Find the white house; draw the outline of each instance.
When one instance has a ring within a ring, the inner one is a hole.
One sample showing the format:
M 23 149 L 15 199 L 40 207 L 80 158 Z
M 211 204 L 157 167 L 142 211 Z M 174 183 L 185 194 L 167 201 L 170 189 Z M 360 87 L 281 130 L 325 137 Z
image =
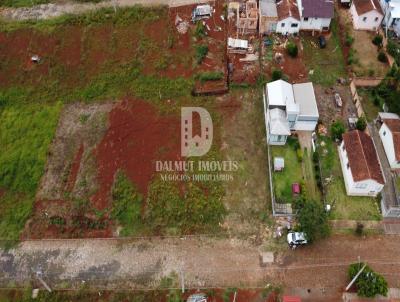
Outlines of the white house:
M 295 34 L 299 32 L 301 23 L 299 11 L 296 0 L 281 0 L 276 3 L 278 21 L 276 27 L 276 32 L 284 35 L 291 34 Z
M 397 35 L 398 36 L 400 36 L 400 0 L 381 0 L 380 3 L 382 9 L 384 14 L 384 17 L 382 23 L 388 31 L 389 28 L 390 29 L 394 31 Z
M 352 16 L 353 24 L 354 29 L 359 30 L 364 30 L 377 31 L 384 17 L 382 9 L 378 0 L 353 0 L 350 8 L 350 12 Z
M 384 188 L 385 180 L 372 138 L 367 134 L 358 130 L 354 130 L 343 134 L 343 140 L 340 146 L 338 147 L 340 160 L 347 194 L 353 196 L 367 196 L 376 197 L 379 192 Z
M 266 85 L 266 90 L 264 96 L 264 103 L 267 139 L 268 143 L 272 145 L 285 145 L 288 136 L 290 136 L 292 131 L 314 131 L 319 119 L 319 115 L 315 96 L 313 86 L 311 82 L 293 85 L 283 80 L 277 80 Z
M 334 16 L 334 4 L 333 0 L 297 0 L 301 21 L 300 30 L 317 31 L 328 31 L 330 26 L 331 20 Z
M 379 132 L 380 137 L 391 169 L 400 169 L 400 119 L 397 114 L 389 113 L 379 113 L 379 117 L 382 122 Z

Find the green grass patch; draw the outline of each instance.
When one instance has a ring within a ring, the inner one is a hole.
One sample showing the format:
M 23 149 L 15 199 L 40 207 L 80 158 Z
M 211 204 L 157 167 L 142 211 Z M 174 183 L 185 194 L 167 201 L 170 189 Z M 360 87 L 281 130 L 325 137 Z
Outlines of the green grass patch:
M 115 183 L 112 190 L 112 197 L 113 201 L 111 213 L 111 218 L 117 221 L 122 228 L 120 232 L 120 236 L 131 236 L 140 233 L 143 227 L 142 217 L 141 213 L 143 198 L 137 191 L 137 190 L 123 172 L 119 171 L 117 175 Z
M 320 155 L 322 177 L 322 181 L 326 183 L 326 202 L 334 207 L 330 216 L 331 219 L 360 220 L 380 220 L 381 216 L 376 199 L 369 197 L 364 197 L 348 196 L 346 193 L 344 181 L 337 148 L 336 144 L 328 137 L 320 136 L 318 142 L 318 151 Z
M 316 186 L 311 157 L 308 151 L 304 151 L 302 162 L 299 161 L 296 151 L 297 139 L 288 138 L 286 145 L 282 146 L 271 146 L 272 161 L 276 157 L 283 157 L 285 161 L 285 169 L 281 172 L 273 172 L 273 182 L 276 201 L 282 203 L 292 203 L 297 197 L 292 196 L 292 183 L 299 183 L 307 197 L 317 200 L 319 200 L 319 194 Z
M 52 1 L 50 0 L 0 0 L 0 6 L 7 7 L 30 7 L 36 5 L 49 3 Z
M 201 64 L 205 57 L 206 57 L 209 50 L 207 45 L 198 45 L 196 46 L 195 47 L 195 56 L 197 64 Z
M 366 118 L 368 122 L 372 122 L 375 118 L 377 118 L 379 111 L 383 111 L 379 106 L 378 99 L 374 99 L 372 95 L 372 91 L 368 89 L 362 88 L 357 88 L 359 96 L 363 99 L 361 101 L 362 105 Z
M 309 70 L 313 70 L 313 74 L 310 75 L 310 80 L 315 84 L 320 84 L 324 86 L 330 86 L 335 84 L 338 78 L 347 78 L 346 66 L 341 47 L 340 42 L 338 25 L 336 20 L 332 18 L 331 27 L 332 34 L 331 37 L 327 42 L 326 48 L 322 49 L 319 48 L 317 39 L 315 37 L 307 36 L 302 36 L 303 52 L 303 57 L 305 64 Z
M 202 82 L 209 81 L 213 81 L 222 80 L 224 76 L 223 72 L 215 71 L 212 71 L 208 72 L 203 72 L 196 75 L 196 79 L 201 81 Z

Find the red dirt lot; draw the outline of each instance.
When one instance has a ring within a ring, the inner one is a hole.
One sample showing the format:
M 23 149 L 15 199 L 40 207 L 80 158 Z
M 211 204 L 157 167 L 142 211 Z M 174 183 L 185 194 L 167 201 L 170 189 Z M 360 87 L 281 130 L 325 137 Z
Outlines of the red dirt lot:
M 100 187 L 97 193 L 93 196 L 91 200 L 96 208 L 103 209 L 110 205 L 110 193 L 116 172 L 121 169 L 126 172 L 128 176 L 137 186 L 141 194 L 146 195 L 148 186 L 155 171 L 155 160 L 179 160 L 180 156 L 180 146 L 179 142 L 180 134 L 180 121 L 176 117 L 162 116 L 156 112 L 154 107 L 145 102 L 136 100 L 125 100 L 114 108 L 109 115 L 110 126 L 107 133 L 96 150 L 95 153 L 98 165 L 98 176 Z

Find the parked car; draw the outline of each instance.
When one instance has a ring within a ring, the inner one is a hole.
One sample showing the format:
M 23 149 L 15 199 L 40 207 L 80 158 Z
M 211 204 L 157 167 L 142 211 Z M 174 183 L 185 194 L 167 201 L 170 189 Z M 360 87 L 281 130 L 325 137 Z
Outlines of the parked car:
M 321 35 L 321 37 L 320 35 L 318 39 L 319 45 L 319 46 L 321 49 L 326 47 L 327 41 L 326 43 L 326 39 L 325 37 Z
M 186 301 L 189 302 L 207 302 L 207 298 L 206 294 L 202 293 L 195 293 L 197 294 L 193 294 L 188 297 Z
M 289 232 L 287 236 L 287 241 L 289 245 L 289 246 L 294 247 L 307 244 L 306 234 L 302 232 Z

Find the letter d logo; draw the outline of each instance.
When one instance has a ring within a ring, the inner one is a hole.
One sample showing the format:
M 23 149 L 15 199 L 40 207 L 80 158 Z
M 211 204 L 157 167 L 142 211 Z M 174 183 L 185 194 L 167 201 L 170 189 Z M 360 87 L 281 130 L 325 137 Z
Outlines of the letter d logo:
M 211 117 L 209 113 L 206 109 L 199 107 L 181 107 L 181 155 L 184 157 L 197 156 L 201 156 L 207 153 L 211 147 L 213 138 L 213 126 Z

